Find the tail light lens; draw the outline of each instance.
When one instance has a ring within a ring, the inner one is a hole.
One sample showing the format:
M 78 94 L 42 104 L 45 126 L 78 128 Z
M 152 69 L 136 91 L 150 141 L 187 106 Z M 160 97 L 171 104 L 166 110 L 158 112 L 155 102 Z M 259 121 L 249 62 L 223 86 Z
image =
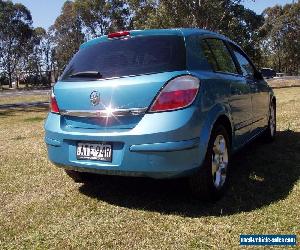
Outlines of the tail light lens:
M 188 75 L 183 75 L 185 76 L 180 76 L 169 81 L 165 87 L 164 87 L 156 98 L 150 109 L 150 112 L 158 112 L 175 110 L 180 109 L 187 107 L 192 104 L 196 97 L 199 89 L 200 84 L 200 80 L 194 76 Z
M 52 90 L 52 92 L 50 98 L 50 111 L 53 113 L 60 113 L 58 105 L 54 94 Z
M 123 37 L 131 35 L 130 34 L 130 32 L 128 31 L 118 31 L 120 32 L 110 33 L 109 33 L 107 37 L 110 39 Z

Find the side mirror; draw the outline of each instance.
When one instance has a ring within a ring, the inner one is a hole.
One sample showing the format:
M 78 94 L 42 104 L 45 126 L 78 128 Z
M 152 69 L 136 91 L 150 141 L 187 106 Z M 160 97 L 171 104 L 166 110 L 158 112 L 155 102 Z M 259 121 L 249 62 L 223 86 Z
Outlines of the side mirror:
M 262 80 L 263 78 L 263 76 L 261 72 L 257 70 L 257 71 L 254 72 L 254 76 L 257 80 L 258 79 Z

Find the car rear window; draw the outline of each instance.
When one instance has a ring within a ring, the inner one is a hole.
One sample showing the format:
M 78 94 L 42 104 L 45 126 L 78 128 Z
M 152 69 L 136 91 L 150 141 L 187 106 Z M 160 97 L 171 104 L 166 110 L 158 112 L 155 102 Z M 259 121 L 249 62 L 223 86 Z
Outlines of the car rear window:
M 182 70 L 186 69 L 186 57 L 185 46 L 183 37 L 174 35 L 168 35 L 164 36 L 158 36 L 136 37 L 121 39 L 117 39 L 106 42 L 102 42 L 80 49 L 75 55 L 63 73 L 61 80 L 65 81 L 79 79 L 83 78 L 82 74 L 77 74 L 81 72 L 99 72 L 99 76 L 101 73 L 101 78 L 108 78 L 135 75 L 146 74 Z M 88 77 L 87 78 L 85 74 L 84 80 L 96 80 L 92 77 Z

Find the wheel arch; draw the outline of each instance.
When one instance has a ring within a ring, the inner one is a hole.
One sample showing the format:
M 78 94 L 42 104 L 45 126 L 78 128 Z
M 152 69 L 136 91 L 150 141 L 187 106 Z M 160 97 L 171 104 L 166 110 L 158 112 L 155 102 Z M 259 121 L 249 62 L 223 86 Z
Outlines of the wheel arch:
M 232 141 L 233 133 L 232 124 L 228 116 L 224 114 L 221 114 L 217 119 L 215 122 L 213 127 L 216 127 L 218 125 L 223 125 L 225 128 L 228 134 L 230 142 L 230 146 L 232 147 Z
M 233 130 L 234 126 L 233 121 L 231 116 L 230 107 L 226 105 L 221 105 L 220 103 L 216 105 L 207 113 L 205 121 L 202 126 L 202 129 L 200 135 L 200 151 L 205 152 L 206 154 L 208 144 L 213 130 L 217 124 L 222 124 L 228 132 L 228 134 L 230 141 L 230 145 L 231 149 L 233 148 L 234 132 Z M 202 153 L 202 157 L 201 162 L 203 159 L 203 155 Z

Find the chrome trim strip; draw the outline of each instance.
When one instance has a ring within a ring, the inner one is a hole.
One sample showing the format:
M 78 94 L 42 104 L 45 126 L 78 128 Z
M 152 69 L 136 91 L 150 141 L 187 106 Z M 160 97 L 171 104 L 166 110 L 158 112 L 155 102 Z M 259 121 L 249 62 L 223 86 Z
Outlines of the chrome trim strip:
M 131 109 L 115 109 L 109 110 L 111 109 L 101 110 L 63 110 L 59 113 L 64 116 L 82 117 L 99 118 L 119 117 L 124 116 L 136 116 L 145 114 L 148 108 L 133 108 Z

